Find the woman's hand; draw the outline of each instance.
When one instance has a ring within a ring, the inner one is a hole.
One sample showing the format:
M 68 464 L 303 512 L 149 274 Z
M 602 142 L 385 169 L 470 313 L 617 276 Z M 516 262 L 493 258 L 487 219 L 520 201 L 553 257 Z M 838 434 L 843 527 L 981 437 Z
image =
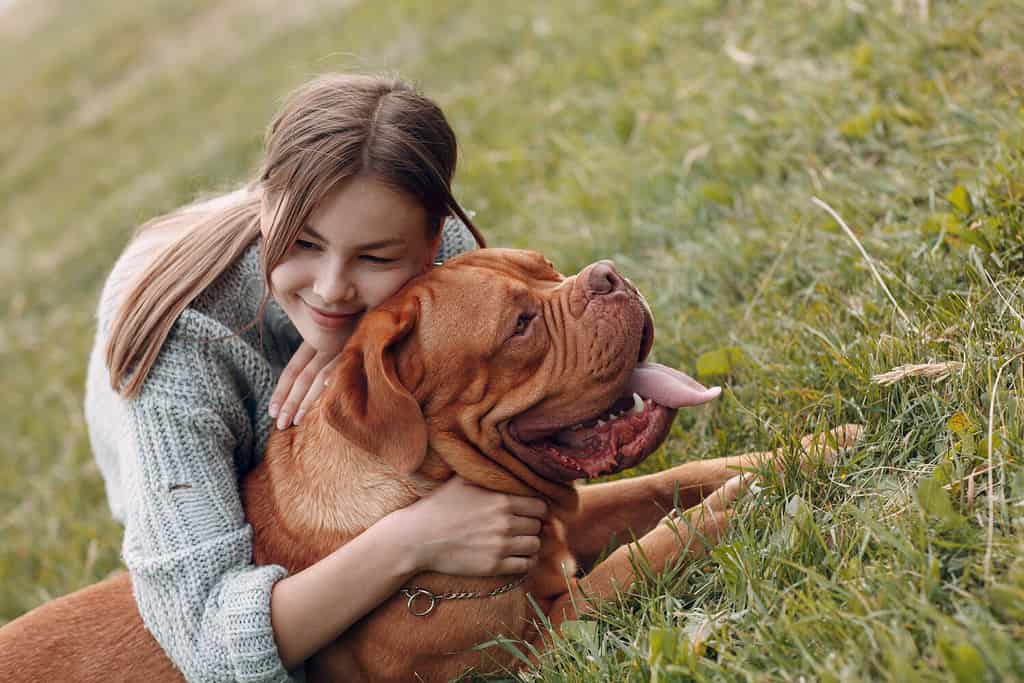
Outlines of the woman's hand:
M 547 505 L 539 498 L 498 493 L 478 487 L 456 475 L 425 498 L 391 515 L 400 517 L 401 538 L 415 556 L 414 563 L 419 570 L 466 576 L 490 576 L 526 573 L 534 564 L 541 544 L 539 536 L 543 520 L 547 513 Z
M 298 424 L 315 400 L 322 392 L 332 369 L 337 361 L 339 354 L 327 354 L 316 351 L 308 342 L 303 341 L 283 371 L 270 400 L 269 409 L 270 416 L 277 419 L 277 428 L 282 430 L 293 424 Z

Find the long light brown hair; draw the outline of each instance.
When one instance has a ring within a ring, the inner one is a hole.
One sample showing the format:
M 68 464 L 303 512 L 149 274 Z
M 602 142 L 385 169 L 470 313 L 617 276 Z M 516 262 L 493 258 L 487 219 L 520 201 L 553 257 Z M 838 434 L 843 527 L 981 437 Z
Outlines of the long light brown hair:
M 451 184 L 457 161 L 456 137 L 439 107 L 406 83 L 395 78 L 328 73 L 309 82 L 292 93 L 267 129 L 264 160 L 248 191 L 234 193 L 220 201 L 184 208 L 149 221 L 137 230 L 132 243 L 157 235 L 169 235 L 168 242 L 141 270 L 123 296 L 111 326 L 105 353 L 112 386 L 128 399 L 137 396 L 176 319 L 195 298 L 241 256 L 260 234 L 260 195 L 273 199 L 274 215 L 267 229 L 262 251 L 262 273 L 269 293 L 269 275 L 294 243 L 311 213 L 327 194 L 347 180 L 367 175 L 419 201 L 427 213 L 427 237 L 433 241 L 447 216 L 457 217 L 468 227 L 481 247 L 485 240 L 451 194 Z

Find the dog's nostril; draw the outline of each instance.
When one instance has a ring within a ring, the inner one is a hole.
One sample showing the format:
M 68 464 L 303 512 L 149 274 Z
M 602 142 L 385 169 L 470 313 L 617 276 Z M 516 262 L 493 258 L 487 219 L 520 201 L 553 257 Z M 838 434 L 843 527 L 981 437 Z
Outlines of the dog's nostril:
M 606 261 L 601 261 L 592 266 L 588 275 L 587 283 L 589 292 L 593 295 L 606 295 L 624 289 L 623 281 L 610 262 Z

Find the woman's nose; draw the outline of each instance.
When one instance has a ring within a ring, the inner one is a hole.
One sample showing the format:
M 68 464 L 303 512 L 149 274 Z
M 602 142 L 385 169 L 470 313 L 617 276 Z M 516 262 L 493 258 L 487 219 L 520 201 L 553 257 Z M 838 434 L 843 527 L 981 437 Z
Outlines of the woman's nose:
M 355 287 L 342 269 L 330 268 L 317 275 L 313 288 L 314 293 L 321 299 L 324 304 L 331 304 L 336 302 L 352 300 L 355 296 Z

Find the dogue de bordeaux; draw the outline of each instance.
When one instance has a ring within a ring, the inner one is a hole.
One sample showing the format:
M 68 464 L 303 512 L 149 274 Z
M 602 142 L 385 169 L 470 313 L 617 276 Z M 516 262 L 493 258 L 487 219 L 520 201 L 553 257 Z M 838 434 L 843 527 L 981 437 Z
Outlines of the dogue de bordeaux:
M 466 578 L 423 573 L 306 664 L 310 681 L 446 681 L 473 667 L 480 671 L 517 666 L 511 654 L 496 648 L 478 652 L 473 646 L 499 635 L 545 646 L 528 594 L 555 626 L 628 588 L 634 579 L 629 546 L 622 546 L 591 567 L 612 540 L 634 537 L 655 570 L 701 549 L 701 540 L 715 539 L 728 521 L 731 502 L 758 466 L 775 454 L 759 453 L 690 463 L 648 476 L 578 487 L 573 482 L 619 471 L 640 462 L 665 440 L 677 408 L 708 400 L 702 387 L 682 373 L 644 360 L 652 347 L 654 331 L 650 310 L 636 289 L 605 260 L 588 266 L 574 277 L 563 277 L 538 253 L 488 248 L 460 256 L 418 278 L 364 318 L 345 349 L 322 398 L 298 427 L 273 434 L 262 462 L 243 482 L 243 503 L 254 532 L 254 561 L 259 564 L 277 563 L 295 573 L 323 558 L 392 511 L 407 506 L 456 473 L 486 489 L 546 498 L 551 515 L 542 527 L 540 561 L 525 577 Z M 143 626 L 133 599 L 129 576 L 123 573 L 38 608 L 0 629 L 0 678 L 29 681 L 180 680 L 180 675 Z M 856 440 L 859 428 L 850 424 L 803 444 L 827 459 Z M 688 525 L 658 524 L 674 508 L 694 508 Z M 443 599 L 453 593 L 473 594 L 471 599 Z

